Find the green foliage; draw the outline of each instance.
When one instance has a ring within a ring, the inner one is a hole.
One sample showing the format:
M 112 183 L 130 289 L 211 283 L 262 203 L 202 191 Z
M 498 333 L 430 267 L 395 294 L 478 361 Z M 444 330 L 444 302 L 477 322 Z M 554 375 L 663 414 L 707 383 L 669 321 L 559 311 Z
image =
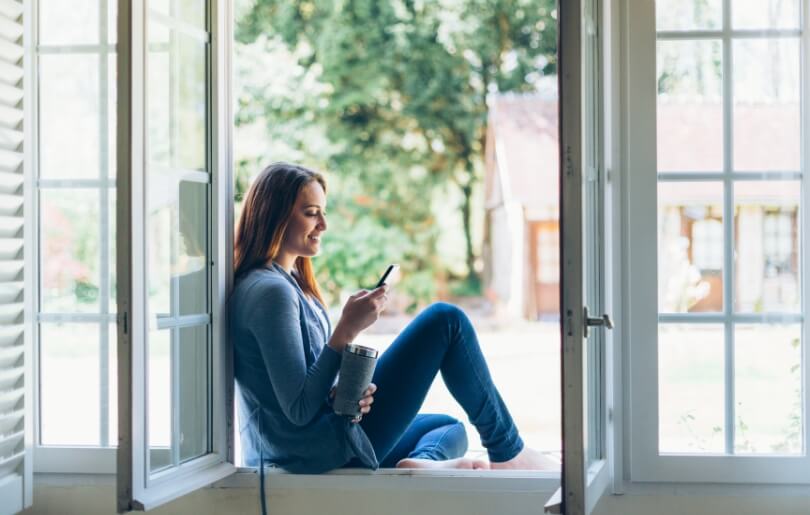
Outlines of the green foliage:
M 80 280 L 74 283 L 74 292 L 77 302 L 82 303 L 95 303 L 98 299 L 99 293 L 99 289 L 95 284 Z
M 476 248 L 471 229 L 473 185 L 482 177 L 488 93 L 533 90 L 543 75 L 555 73 L 556 17 L 554 0 L 443 0 L 439 1 L 319 0 L 247 0 L 237 3 L 237 103 L 237 127 L 261 127 L 264 138 L 257 138 L 252 155 L 240 157 L 236 189 L 237 199 L 247 186 L 247 177 L 272 160 L 299 161 L 328 171 L 330 184 L 331 228 L 323 251 L 329 255 L 327 288 L 332 296 L 379 273 L 390 260 L 405 265 L 401 287 L 421 300 L 432 296 L 440 262 L 433 255 L 438 235 L 431 198 L 438 185 L 450 183 L 460 191 L 467 272 L 474 284 Z M 237 151 L 251 143 L 237 142 Z M 351 253 L 367 255 L 349 259 Z

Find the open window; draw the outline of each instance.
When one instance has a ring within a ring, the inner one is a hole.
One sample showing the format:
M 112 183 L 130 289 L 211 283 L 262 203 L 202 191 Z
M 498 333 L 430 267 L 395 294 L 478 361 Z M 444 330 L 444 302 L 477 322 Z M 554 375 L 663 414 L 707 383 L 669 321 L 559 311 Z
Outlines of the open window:
M 808 67 L 807 0 L 779 2 L 672 2 L 640 3 L 627 13 L 627 74 L 633 85 L 628 111 L 628 251 L 631 367 L 630 400 L 632 480 L 734 483 L 807 483 L 808 466 L 807 324 L 805 319 L 807 279 L 801 254 L 807 246 L 806 181 Z
M 228 147 L 229 123 L 227 94 L 229 23 L 228 2 L 210 0 L 153 2 L 121 0 L 119 4 L 118 129 L 118 208 L 117 229 L 119 393 L 118 510 L 149 509 L 231 474 L 235 469 L 228 459 L 232 379 L 226 349 L 225 302 L 230 268 L 229 161 Z
M 607 416 L 611 391 L 605 377 L 612 363 L 608 353 L 609 329 L 614 329 L 611 317 L 606 312 L 608 294 L 604 277 L 606 255 L 605 220 L 609 218 L 604 207 L 606 178 L 602 125 L 601 50 L 600 32 L 602 5 L 599 1 L 586 0 L 560 3 L 560 147 L 561 221 L 560 225 L 562 376 L 563 438 L 563 468 L 561 488 L 546 505 L 546 511 L 571 515 L 591 513 L 599 499 L 607 490 L 613 470 L 609 465 L 613 457 L 608 451 L 611 419 Z

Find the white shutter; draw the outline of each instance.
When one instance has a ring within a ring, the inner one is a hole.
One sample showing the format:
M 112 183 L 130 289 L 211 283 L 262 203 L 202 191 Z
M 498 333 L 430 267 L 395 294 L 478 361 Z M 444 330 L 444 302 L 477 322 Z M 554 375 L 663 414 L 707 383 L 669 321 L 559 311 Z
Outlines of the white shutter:
M 25 185 L 23 160 L 24 134 L 28 129 L 24 123 L 24 33 L 28 34 L 22 20 L 29 14 L 20 0 L 0 0 L 0 514 L 15 513 L 31 504 L 31 395 L 30 353 L 25 353 L 30 344 L 26 339 L 26 298 L 24 294 L 26 281 L 24 262 L 26 249 L 26 239 L 31 236 L 26 232 L 24 210 Z

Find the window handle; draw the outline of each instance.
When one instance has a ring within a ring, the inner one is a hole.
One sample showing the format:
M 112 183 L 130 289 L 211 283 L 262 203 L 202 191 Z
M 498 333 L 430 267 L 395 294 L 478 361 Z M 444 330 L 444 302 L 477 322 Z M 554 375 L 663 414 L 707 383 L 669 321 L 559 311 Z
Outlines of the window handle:
M 588 339 L 589 333 L 589 327 L 594 326 L 603 326 L 609 329 L 613 329 L 614 325 L 609 315 L 605 314 L 598 318 L 593 318 L 588 316 L 588 309 L 586 305 L 583 309 L 584 309 L 584 318 L 585 322 L 584 327 L 584 337 Z

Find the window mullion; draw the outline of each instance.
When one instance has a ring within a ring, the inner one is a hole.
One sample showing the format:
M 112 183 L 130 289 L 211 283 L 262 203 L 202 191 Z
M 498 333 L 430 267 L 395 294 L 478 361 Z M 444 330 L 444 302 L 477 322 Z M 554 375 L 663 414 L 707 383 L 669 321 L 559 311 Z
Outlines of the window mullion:
M 810 112 L 808 108 L 808 99 L 810 99 L 810 37 L 807 32 L 810 27 L 810 8 L 808 0 L 802 0 L 800 7 L 801 12 L 800 61 L 801 92 L 800 97 L 800 128 L 802 136 L 800 143 L 800 167 L 802 175 L 807 174 L 808 152 L 810 148 L 810 124 L 807 119 Z M 810 192 L 806 179 L 801 177 L 801 191 L 799 211 L 801 218 L 799 237 L 800 258 L 799 263 L 801 302 L 801 312 L 803 316 L 808 308 L 807 296 L 810 292 L 810 280 L 807 268 L 804 264 L 807 249 L 808 227 L 810 227 L 810 213 L 807 207 L 810 206 Z M 802 452 L 807 455 L 810 439 L 810 424 L 808 424 L 808 414 L 810 414 L 810 398 L 808 384 L 808 363 L 807 342 L 810 341 L 810 326 L 802 319 L 801 338 L 801 365 L 802 369 L 801 378 L 802 401 L 801 420 L 803 433 L 802 444 Z
M 734 352 L 734 326 L 731 320 L 734 308 L 733 295 L 734 262 L 733 257 L 734 215 L 733 183 L 731 177 L 733 170 L 733 85 L 731 25 L 731 0 L 723 0 L 722 17 L 723 28 L 722 35 L 723 69 L 722 75 L 723 121 L 723 154 L 724 194 L 723 199 L 724 237 L 723 308 L 724 312 L 725 388 L 725 454 L 734 454 L 735 429 Z
M 110 287 L 109 274 L 109 189 L 104 183 L 108 178 L 109 149 L 108 70 L 108 0 L 99 0 L 99 21 L 101 49 L 99 56 L 99 178 L 103 184 L 99 189 L 99 239 L 100 243 L 99 284 L 100 313 L 106 316 L 109 312 L 109 291 Z M 108 322 L 105 316 L 100 325 L 99 381 L 100 389 L 100 443 L 103 448 L 109 446 L 109 332 Z

